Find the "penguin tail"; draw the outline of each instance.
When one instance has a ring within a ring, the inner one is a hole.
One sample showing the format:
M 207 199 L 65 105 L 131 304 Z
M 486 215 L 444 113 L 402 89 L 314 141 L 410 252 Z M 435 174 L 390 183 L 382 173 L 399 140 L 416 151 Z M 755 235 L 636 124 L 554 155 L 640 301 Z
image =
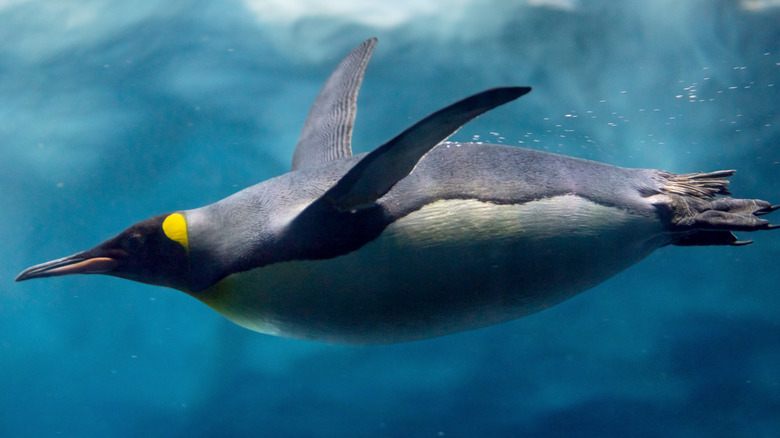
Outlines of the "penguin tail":
M 711 172 L 701 172 L 685 174 L 676 174 L 669 172 L 663 172 L 665 183 L 661 190 L 666 193 L 684 196 L 693 196 L 701 198 L 710 199 L 718 195 L 729 195 L 728 186 L 730 182 L 727 178 L 735 174 L 736 170 L 722 170 Z

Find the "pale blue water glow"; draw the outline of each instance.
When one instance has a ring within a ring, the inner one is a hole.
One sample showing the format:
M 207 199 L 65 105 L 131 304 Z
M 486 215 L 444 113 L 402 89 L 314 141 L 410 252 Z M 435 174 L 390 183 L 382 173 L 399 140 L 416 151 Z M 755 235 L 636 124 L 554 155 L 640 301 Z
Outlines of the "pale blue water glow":
M 287 170 L 301 125 L 317 90 L 343 54 L 371 35 L 381 39 L 361 92 L 354 144 L 358 152 L 370 150 L 426 114 L 474 92 L 498 85 L 531 85 L 533 93 L 466 126 L 455 139 L 513 144 L 634 167 L 657 167 L 680 172 L 737 168 L 731 189 L 736 195 L 780 202 L 780 9 L 773 1 L 528 1 L 389 2 L 256 0 L 209 2 L 71 0 L 58 2 L 0 1 L 0 239 L 4 246 L 0 276 L 0 436 L 236 437 L 490 437 L 771 437 L 780 431 L 780 232 L 755 234 L 756 244 L 741 248 L 666 248 L 599 287 L 556 307 L 517 322 L 429 341 L 384 347 L 346 347 L 279 339 L 245 331 L 182 293 L 116 279 L 82 276 L 13 283 L 14 276 L 25 267 L 85 249 L 152 215 L 206 204 Z

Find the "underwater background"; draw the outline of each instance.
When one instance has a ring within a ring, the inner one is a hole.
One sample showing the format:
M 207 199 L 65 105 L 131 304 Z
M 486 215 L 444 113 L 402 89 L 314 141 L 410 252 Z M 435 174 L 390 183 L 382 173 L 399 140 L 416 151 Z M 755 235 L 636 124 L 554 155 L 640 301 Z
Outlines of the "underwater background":
M 340 346 L 277 338 L 244 330 L 183 293 L 110 277 L 78 276 L 14 283 L 15 276 L 25 267 L 89 248 L 139 221 L 161 213 L 202 206 L 289 169 L 293 149 L 311 101 L 342 56 L 368 37 L 380 37 L 360 94 L 353 147 L 356 152 L 370 151 L 428 113 L 480 90 L 501 85 L 529 85 L 533 92 L 466 125 L 452 139 L 510 144 L 627 166 L 689 172 L 737 168 L 731 187 L 734 196 L 780 201 L 780 3 L 776 0 L 546 0 L 370 1 L 348 0 L 236 0 L 216 1 L 0 0 L 0 389 L 0 436 L 133 437 L 607 437 L 778 437 L 780 427 L 780 231 L 737 236 L 756 241 L 748 247 L 667 247 L 594 289 L 548 310 L 514 322 L 427 341 L 378 347 Z

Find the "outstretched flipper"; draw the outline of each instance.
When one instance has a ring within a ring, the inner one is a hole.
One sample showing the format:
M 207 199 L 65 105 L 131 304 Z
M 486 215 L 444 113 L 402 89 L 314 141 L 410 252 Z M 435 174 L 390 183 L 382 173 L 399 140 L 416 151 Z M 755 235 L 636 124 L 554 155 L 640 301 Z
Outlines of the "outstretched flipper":
M 356 101 L 366 67 L 373 53 L 377 39 L 371 38 L 352 50 L 339 65 L 322 88 L 309 111 L 293 155 L 292 170 L 317 166 L 327 162 L 351 156 L 351 136 L 357 108 Z
M 376 201 L 387 193 L 396 183 L 410 174 L 423 156 L 469 121 L 490 110 L 528 93 L 531 89 L 527 87 L 504 87 L 483 91 L 444 108 L 426 117 L 383 145 L 363 157 L 328 190 L 297 215 L 288 226 L 282 246 L 288 259 L 313 259 L 334 257 L 355 250 L 379 235 L 385 226 L 380 209 L 375 209 Z
M 668 183 L 661 189 L 671 199 L 669 223 L 672 231 L 680 234 L 672 244 L 680 246 L 725 245 L 739 246 L 749 244 L 753 241 L 739 241 L 732 231 L 754 231 L 780 228 L 780 225 L 772 225 L 768 220 L 758 217 L 779 209 L 780 205 L 772 205 L 766 201 L 754 199 L 737 199 L 729 197 L 716 198 L 716 195 L 728 195 L 727 185 L 730 182 L 726 179 L 734 174 L 733 170 L 678 175 L 672 174 L 665 174 Z
M 435 146 L 449 137 L 467 122 L 496 107 L 511 101 L 529 92 L 531 87 L 502 87 L 487 90 L 464 99 L 440 110 L 428 116 L 367 155 L 347 173 L 315 203 L 327 202 L 341 212 L 360 209 L 373 205 L 375 201 L 388 192 L 397 182 L 411 173 L 420 159 Z

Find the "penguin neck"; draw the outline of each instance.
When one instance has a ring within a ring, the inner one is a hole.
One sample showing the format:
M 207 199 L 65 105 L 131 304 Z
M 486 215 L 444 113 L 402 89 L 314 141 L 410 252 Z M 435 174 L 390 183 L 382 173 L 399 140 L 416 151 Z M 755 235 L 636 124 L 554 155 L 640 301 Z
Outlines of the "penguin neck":
M 184 212 L 187 224 L 189 238 L 190 294 L 195 294 L 213 285 L 231 273 L 239 272 L 252 267 L 258 267 L 273 263 L 278 256 L 279 237 L 286 226 L 303 207 L 282 209 L 277 205 L 269 205 L 269 200 L 258 197 L 256 192 L 248 189 L 213 204 Z
M 245 260 L 251 256 L 251 250 L 254 236 L 243 230 L 243 221 L 239 219 L 242 213 L 225 208 L 225 203 L 221 202 L 185 212 L 189 237 L 189 293 L 194 295 L 216 283 L 232 271 L 237 261 Z M 261 214 L 255 211 L 255 215 Z

